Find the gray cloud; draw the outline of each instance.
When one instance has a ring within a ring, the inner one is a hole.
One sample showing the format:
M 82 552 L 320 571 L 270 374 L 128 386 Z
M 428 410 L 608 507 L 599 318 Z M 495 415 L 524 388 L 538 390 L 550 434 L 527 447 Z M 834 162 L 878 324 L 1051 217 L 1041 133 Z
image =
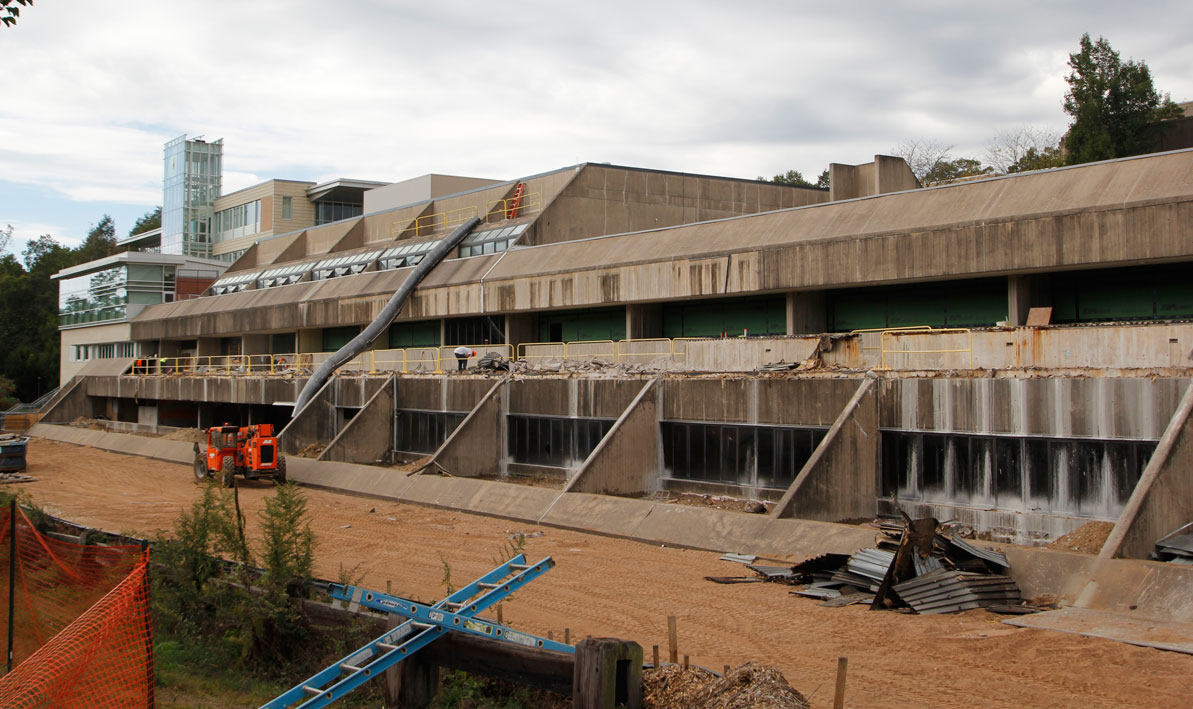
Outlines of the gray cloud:
M 8 77 L 0 107 L 0 177 L 57 188 L 65 199 L 157 203 L 162 142 L 182 133 L 225 139 L 230 182 L 278 177 L 318 180 L 341 175 L 394 181 L 432 171 L 508 178 L 589 160 L 752 177 L 795 167 L 812 176 L 831 161 L 863 161 L 909 138 L 928 137 L 975 156 L 995 133 L 1030 125 L 1062 130 L 1065 62 L 1082 32 L 1105 35 L 1124 56 L 1147 60 L 1159 86 L 1178 100 L 1193 98 L 1193 47 L 1186 38 L 1193 7 L 1179 2 L 1148 3 L 1146 10 L 1108 2 L 1058 3 L 844 2 L 821 6 L 775 1 L 746 3 L 680 2 L 529 3 L 352 1 L 338 3 L 126 0 L 97 12 L 89 2 L 65 0 L 34 6 L 3 37 Z

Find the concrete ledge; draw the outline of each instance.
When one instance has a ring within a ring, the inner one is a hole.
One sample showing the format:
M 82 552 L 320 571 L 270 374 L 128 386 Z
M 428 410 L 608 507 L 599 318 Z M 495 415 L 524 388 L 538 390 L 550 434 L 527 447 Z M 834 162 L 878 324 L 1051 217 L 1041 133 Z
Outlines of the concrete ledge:
M 126 434 L 110 433 L 98 430 L 51 424 L 38 423 L 27 432 L 30 436 L 101 449 L 115 452 L 190 465 L 194 461 L 193 443 Z

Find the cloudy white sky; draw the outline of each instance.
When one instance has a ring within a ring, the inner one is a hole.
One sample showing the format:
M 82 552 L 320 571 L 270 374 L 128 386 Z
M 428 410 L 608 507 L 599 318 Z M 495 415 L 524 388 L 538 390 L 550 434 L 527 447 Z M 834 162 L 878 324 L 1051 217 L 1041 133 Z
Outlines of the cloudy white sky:
M 925 138 L 956 147 L 953 154 L 981 157 L 992 136 L 1027 126 L 1062 131 L 1068 122 L 1060 107 L 1068 58 L 1083 32 L 1105 36 L 1123 57 L 1146 60 L 1158 87 L 1178 101 L 1193 99 L 1193 4 L 1187 1 L 966 3 L 945 1 L 800 3 L 788 0 L 588 2 L 409 2 L 402 0 L 119 0 L 38 0 L 13 27 L 0 29 L 0 225 L 13 224 L 17 241 L 8 250 L 19 254 L 24 240 L 47 232 L 63 243 L 77 243 L 104 213 L 114 216 L 119 235 L 161 201 L 162 145 L 179 134 L 225 140 L 225 193 L 271 177 L 319 181 L 339 176 L 394 181 L 434 172 L 509 179 L 586 161 L 751 178 L 796 168 L 812 179 L 831 162 L 862 163 L 908 139 Z

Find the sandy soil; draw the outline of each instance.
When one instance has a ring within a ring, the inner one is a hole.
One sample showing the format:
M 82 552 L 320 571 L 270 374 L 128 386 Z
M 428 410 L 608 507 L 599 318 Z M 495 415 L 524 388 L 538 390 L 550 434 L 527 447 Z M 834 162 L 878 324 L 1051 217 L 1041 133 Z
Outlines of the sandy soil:
M 586 635 L 623 637 L 641 643 L 649 659 L 652 645 L 660 645 L 665 657 L 667 615 L 677 615 L 680 653 L 690 655 L 692 663 L 715 669 L 755 661 L 773 665 L 816 707 L 830 707 L 838 656 L 848 656 L 848 707 L 1188 706 L 1193 656 L 1065 634 L 1003 626 L 998 617 L 979 610 L 950 616 L 921 616 L 869 611 L 865 607 L 821 608 L 817 601 L 791 596 L 785 586 L 770 584 L 717 585 L 703 580 L 706 575 L 740 575 L 746 571 L 738 564 L 719 561 L 716 553 L 675 549 L 311 489 L 307 493 L 319 542 L 317 574 L 335 579 L 340 565 L 358 566 L 366 584 L 428 602 L 441 596 L 445 561 L 457 585 L 490 569 L 514 531 L 544 533 L 525 542 L 529 557 L 554 556 L 559 566 L 517 593 L 504 607 L 504 618 L 518 629 L 559 638 L 568 627 L 574 639 Z M 21 486 L 51 512 L 76 522 L 112 531 L 145 535 L 171 526 L 177 515 L 199 497 L 189 467 L 35 439 L 28 452 L 29 470 L 39 481 Z M 252 531 L 271 482 L 246 482 L 239 494 Z

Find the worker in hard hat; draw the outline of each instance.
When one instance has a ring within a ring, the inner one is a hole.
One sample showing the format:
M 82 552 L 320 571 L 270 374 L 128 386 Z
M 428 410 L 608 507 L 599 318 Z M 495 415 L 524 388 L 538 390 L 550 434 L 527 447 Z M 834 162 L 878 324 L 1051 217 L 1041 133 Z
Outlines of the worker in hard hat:
M 476 352 L 470 348 L 465 346 L 458 346 L 453 352 L 458 361 L 458 371 L 465 371 L 467 368 L 467 358 L 476 356 Z

